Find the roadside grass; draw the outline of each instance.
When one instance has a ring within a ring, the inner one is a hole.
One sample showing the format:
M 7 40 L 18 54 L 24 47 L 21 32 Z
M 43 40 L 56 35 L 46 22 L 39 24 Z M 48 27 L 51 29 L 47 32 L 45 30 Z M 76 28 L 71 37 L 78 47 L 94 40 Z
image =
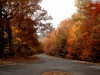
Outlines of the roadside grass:
M 33 55 L 34 56 L 22 57 L 11 57 L 1 58 L 0 61 L 0 65 L 4 65 L 17 63 L 21 63 L 30 62 L 34 62 L 38 60 L 39 58 Z
M 73 74 L 72 74 L 65 72 L 53 71 L 49 72 L 48 72 L 41 74 L 44 75 L 75 75 Z

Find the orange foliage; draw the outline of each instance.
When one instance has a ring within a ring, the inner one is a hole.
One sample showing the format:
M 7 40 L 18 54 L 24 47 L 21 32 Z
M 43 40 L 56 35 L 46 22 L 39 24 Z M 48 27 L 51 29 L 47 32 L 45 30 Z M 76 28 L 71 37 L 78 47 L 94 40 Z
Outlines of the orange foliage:
M 89 3 L 91 4 L 87 4 L 87 7 L 85 7 L 85 5 L 80 9 L 84 9 L 84 11 L 79 11 L 83 13 L 80 13 L 72 15 L 72 18 L 61 22 L 58 28 L 53 32 L 46 37 L 45 45 L 45 49 L 44 47 L 46 53 L 57 56 L 61 56 L 65 53 L 67 58 L 83 60 L 96 62 L 100 61 L 100 2 L 93 3 L 93 5 L 90 1 Z
M 59 27 L 53 32 L 46 37 L 45 46 L 44 51 L 45 49 L 45 52 L 51 55 L 60 56 L 65 57 L 67 53 L 67 51 L 65 50 L 67 42 L 66 44 L 66 38 L 68 34 L 69 29 L 70 29 L 73 24 L 73 23 L 72 19 L 68 19 L 66 20 L 65 20 L 61 22 Z
M 80 19 L 80 16 L 77 16 L 73 18 L 77 18 L 73 20 L 77 21 L 75 23 L 75 24 L 70 31 L 69 34 L 67 41 L 68 43 L 68 50 L 67 48 L 68 53 L 67 57 L 74 59 L 77 59 L 89 61 L 100 61 L 99 59 L 100 57 L 100 31 L 99 33 L 100 29 L 100 17 L 97 16 L 100 16 L 100 2 L 95 2 L 97 3 L 91 4 L 90 3 L 88 7 L 81 8 L 84 9 L 86 12 L 83 13 L 85 18 L 76 20 L 79 17 Z

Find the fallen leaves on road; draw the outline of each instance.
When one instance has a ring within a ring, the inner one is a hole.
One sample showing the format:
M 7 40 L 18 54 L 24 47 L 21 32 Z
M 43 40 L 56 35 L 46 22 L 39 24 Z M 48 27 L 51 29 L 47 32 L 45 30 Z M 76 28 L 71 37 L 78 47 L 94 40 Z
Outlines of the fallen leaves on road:
M 25 58 L 19 57 L 14 57 L 2 58 L 0 60 L 0 65 L 4 65 L 17 63 L 29 62 L 33 62 L 39 59 L 40 58 L 38 58 L 35 56 L 31 56 L 27 57 L 23 57 Z
M 44 75 L 75 75 L 73 74 L 72 74 L 65 72 L 53 71 L 49 72 L 48 72 L 41 74 Z

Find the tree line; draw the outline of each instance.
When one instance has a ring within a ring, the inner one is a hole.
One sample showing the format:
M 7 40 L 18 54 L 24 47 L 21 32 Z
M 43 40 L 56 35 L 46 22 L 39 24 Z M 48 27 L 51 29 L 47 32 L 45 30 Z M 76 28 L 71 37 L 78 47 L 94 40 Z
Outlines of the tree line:
M 51 23 L 50 22 L 46 23 L 41 22 L 44 21 L 50 20 L 52 19 L 43 8 L 41 8 L 40 4 L 41 0 L 0 0 L 0 57 L 11 56 L 27 56 L 33 54 L 37 52 L 41 52 L 41 47 L 42 49 L 40 42 L 38 41 L 38 37 L 37 33 L 40 32 L 45 35 L 46 33 L 51 31 L 52 29 Z
M 90 0 L 76 0 L 77 13 L 73 14 L 72 17 L 63 21 L 59 24 L 58 28 L 53 31 L 53 32 L 46 36 L 44 43 L 44 49 L 46 53 L 50 55 L 64 57 L 72 59 L 81 60 L 96 62 L 100 62 L 100 32 L 100 3 L 99 1 L 95 2 L 93 2 Z

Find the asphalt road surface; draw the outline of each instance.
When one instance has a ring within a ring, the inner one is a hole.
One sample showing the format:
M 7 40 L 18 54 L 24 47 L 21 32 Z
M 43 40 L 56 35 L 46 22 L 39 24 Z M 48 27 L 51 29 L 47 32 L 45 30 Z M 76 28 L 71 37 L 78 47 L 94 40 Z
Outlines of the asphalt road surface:
M 100 75 L 100 65 L 95 65 L 87 63 L 83 63 L 78 61 L 76 61 L 65 59 L 54 57 L 48 56 L 44 54 L 37 54 L 39 55 L 35 55 L 41 59 L 37 61 L 36 61 L 33 63 L 20 63 L 8 65 L 1 65 L 0 68 L 0 75 L 40 75 L 45 72 L 52 71 L 60 71 L 72 73 L 76 75 Z

